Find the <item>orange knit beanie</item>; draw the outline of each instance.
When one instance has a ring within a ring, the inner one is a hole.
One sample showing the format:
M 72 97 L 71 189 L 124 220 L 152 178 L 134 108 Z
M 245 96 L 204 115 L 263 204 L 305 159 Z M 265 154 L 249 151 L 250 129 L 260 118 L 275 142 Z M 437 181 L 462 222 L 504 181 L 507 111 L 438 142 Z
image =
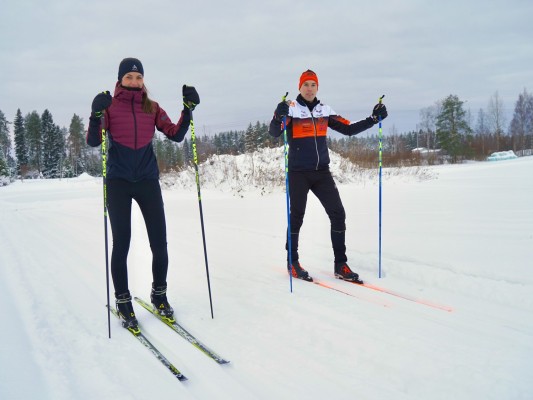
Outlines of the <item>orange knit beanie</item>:
M 305 81 L 307 81 L 311 80 L 315 82 L 316 82 L 318 88 L 318 78 L 316 74 L 316 73 L 309 69 L 307 71 L 303 72 L 301 76 L 300 75 L 299 85 L 299 89 L 301 88 Z

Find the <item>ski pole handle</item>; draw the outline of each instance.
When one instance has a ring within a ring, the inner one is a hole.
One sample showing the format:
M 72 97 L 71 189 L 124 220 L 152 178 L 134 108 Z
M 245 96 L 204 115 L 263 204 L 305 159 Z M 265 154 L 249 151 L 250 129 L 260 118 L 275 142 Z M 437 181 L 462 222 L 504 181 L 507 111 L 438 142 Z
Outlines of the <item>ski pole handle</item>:
M 378 102 L 379 105 L 382 105 L 382 100 L 385 96 L 386 95 L 381 95 L 383 96 L 379 97 Z M 382 118 L 380 114 L 378 117 L 379 127 L 380 130 L 381 128 L 381 124 Z
M 288 92 L 287 91 L 283 97 L 282 95 L 281 101 L 278 105 L 276 109 L 274 115 L 275 113 L 276 118 L 281 119 L 282 125 L 282 130 L 284 130 L 286 125 L 286 117 L 288 116 L 289 110 L 289 101 L 287 101 Z

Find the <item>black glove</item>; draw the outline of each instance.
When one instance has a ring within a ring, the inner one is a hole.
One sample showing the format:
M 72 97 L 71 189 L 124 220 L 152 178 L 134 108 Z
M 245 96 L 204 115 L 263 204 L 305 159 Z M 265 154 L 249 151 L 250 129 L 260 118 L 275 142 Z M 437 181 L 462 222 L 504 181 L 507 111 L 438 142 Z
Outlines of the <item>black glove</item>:
M 96 95 L 92 102 L 92 112 L 93 112 L 95 116 L 100 117 L 103 111 L 109 107 L 111 105 L 112 101 L 112 96 L 111 96 L 109 91 L 105 91 L 100 93 Z
M 372 116 L 371 116 L 375 123 L 379 122 L 381 116 L 381 120 L 385 119 L 388 115 L 385 105 L 382 103 L 378 103 L 373 109 Z
M 200 104 L 200 99 L 198 94 L 195 88 L 192 86 L 183 85 L 182 92 L 183 96 L 183 100 L 184 106 L 192 110 L 199 104 Z
M 281 120 L 284 116 L 288 116 L 289 112 L 289 106 L 287 102 L 285 101 L 281 101 L 277 106 L 274 116 L 276 120 Z

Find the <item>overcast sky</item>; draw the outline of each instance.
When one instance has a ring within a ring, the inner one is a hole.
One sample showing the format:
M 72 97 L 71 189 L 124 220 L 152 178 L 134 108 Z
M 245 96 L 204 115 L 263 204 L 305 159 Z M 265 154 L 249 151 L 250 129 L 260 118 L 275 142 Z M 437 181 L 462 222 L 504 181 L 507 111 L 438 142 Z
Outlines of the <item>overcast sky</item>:
M 312 68 L 319 76 L 318 97 L 345 118 L 356 121 L 369 115 L 379 96 L 384 94 L 389 116 L 384 125 L 385 133 L 394 127 L 398 132 L 416 129 L 420 110 L 451 94 L 459 95 L 475 118 L 480 108 L 486 109 L 490 98 L 497 91 L 510 115 L 519 94 L 525 89 L 533 91 L 533 0 L 450 0 L 360 1 L 246 0 L 205 1 L 153 0 L 149 1 L 95 0 L 0 0 L 0 77 L 0 109 L 12 122 L 19 107 L 24 115 L 34 110 L 40 114 L 48 108 L 58 125 L 68 127 L 73 114 L 79 114 L 87 124 L 92 99 L 100 90 L 114 90 L 119 63 L 125 57 L 139 57 L 144 67 L 146 84 L 152 96 L 175 121 L 181 109 L 181 87 L 184 83 L 196 86 L 202 100 L 194 115 L 197 134 L 247 128 L 248 122 L 269 121 L 277 103 L 287 90 L 291 99 L 298 94 L 298 78 L 305 69 Z

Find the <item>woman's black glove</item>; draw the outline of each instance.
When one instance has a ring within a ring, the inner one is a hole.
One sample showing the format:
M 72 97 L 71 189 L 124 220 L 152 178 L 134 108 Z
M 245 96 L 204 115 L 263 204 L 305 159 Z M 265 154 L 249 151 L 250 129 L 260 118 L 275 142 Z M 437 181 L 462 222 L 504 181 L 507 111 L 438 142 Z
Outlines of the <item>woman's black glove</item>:
M 112 96 L 111 96 L 109 91 L 105 91 L 105 92 L 98 93 L 93 100 L 92 105 L 92 110 L 93 114 L 97 117 L 101 117 L 103 111 L 109 107 L 111 105 L 112 101 Z
M 275 119 L 281 121 L 284 116 L 288 116 L 289 112 L 289 106 L 287 102 L 283 101 L 278 104 L 274 114 Z
M 382 103 L 378 103 L 373 109 L 372 116 L 371 116 L 375 123 L 379 122 L 381 116 L 381 120 L 385 119 L 388 115 L 385 105 Z
M 192 111 L 199 103 L 200 105 L 200 100 L 199 95 L 194 87 L 192 86 L 183 85 L 182 92 L 183 96 L 183 100 L 184 106 Z

